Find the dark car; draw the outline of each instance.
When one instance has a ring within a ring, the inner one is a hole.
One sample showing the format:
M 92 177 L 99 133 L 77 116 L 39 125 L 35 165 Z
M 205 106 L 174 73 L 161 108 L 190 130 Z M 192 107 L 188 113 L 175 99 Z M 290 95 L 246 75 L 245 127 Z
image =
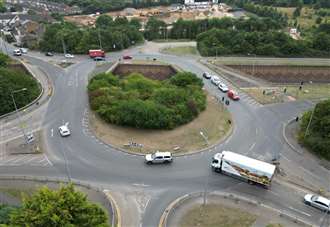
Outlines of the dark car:
M 211 79 L 212 76 L 210 76 L 212 75 L 207 72 L 204 72 L 203 75 L 203 77 L 207 79 Z
M 45 55 L 48 56 L 54 56 L 52 52 L 46 52 Z
M 94 57 L 94 61 L 105 61 L 105 58 L 103 57 Z
M 128 60 L 133 58 L 133 57 L 129 55 L 125 55 L 124 54 L 123 59 Z

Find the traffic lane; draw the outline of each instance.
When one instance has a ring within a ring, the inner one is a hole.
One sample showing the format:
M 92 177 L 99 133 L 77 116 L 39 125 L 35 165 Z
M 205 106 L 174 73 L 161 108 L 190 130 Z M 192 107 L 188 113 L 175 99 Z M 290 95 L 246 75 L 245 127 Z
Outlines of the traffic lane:
M 236 187 L 230 189 L 233 193 L 237 193 L 241 195 L 260 202 L 261 203 L 269 206 L 281 211 L 285 213 L 291 214 L 292 216 L 297 217 L 312 223 L 318 223 L 318 222 L 322 216 L 322 213 L 315 209 L 304 204 L 303 201 L 303 197 L 306 192 L 293 190 L 292 189 L 273 181 L 271 188 L 267 190 L 261 187 L 244 183 Z

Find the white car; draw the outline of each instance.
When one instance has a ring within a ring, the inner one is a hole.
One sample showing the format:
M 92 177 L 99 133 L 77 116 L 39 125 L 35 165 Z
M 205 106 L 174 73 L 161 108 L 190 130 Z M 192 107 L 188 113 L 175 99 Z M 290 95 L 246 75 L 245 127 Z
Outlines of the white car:
M 16 56 L 21 56 L 22 54 L 21 50 L 20 49 L 16 49 L 13 51 L 13 55 Z
M 212 76 L 211 81 L 214 85 L 218 86 L 220 82 L 221 82 L 219 77 L 217 76 Z
M 218 88 L 223 92 L 228 92 L 229 90 L 229 88 L 223 83 L 219 83 Z
M 158 151 L 153 154 L 148 154 L 145 156 L 145 160 L 147 164 L 152 164 L 165 163 L 169 163 L 173 161 L 173 160 L 172 156 L 170 152 L 160 152 Z
M 65 54 L 65 58 L 74 58 L 74 55 L 70 54 Z
M 326 212 L 330 212 L 330 200 L 321 196 L 316 195 L 312 194 L 306 194 L 304 197 L 304 203 L 311 206 L 315 207 L 321 210 Z
M 70 135 L 70 131 L 68 127 L 68 124 L 66 124 L 64 125 L 59 127 L 59 132 L 62 137 L 65 137 Z
M 20 48 L 19 50 L 20 50 L 22 54 L 27 54 L 28 53 L 28 49 L 24 48 Z

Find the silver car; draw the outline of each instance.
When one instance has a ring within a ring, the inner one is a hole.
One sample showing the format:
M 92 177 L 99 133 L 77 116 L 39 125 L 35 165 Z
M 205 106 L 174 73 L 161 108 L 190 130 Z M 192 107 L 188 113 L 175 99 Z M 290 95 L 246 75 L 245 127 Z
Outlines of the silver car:
M 326 212 L 330 212 L 330 200 L 321 196 L 316 195 L 312 194 L 306 194 L 304 197 L 304 203 L 311 206 L 315 207 L 321 210 Z
M 153 154 L 148 154 L 145 156 L 145 160 L 147 164 L 154 164 L 165 163 L 169 163 L 173 161 L 172 156 L 170 152 L 160 152 L 158 151 Z
M 223 92 L 228 92 L 229 90 L 227 86 L 223 83 L 219 83 L 218 88 Z
M 217 86 L 218 86 L 220 82 L 221 82 L 219 77 L 217 76 L 212 76 L 211 80 L 211 84 L 212 83 Z

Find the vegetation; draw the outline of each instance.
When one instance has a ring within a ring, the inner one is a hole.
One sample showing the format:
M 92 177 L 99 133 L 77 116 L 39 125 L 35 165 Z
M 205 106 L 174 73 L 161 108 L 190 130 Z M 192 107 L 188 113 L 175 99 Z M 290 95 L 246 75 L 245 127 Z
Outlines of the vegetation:
M 59 190 L 53 191 L 46 187 L 45 186 L 30 198 L 23 199 L 23 203 L 21 207 L 13 211 L 10 215 L 10 226 L 41 226 L 57 226 L 88 227 L 92 226 L 99 227 L 104 227 L 108 226 L 106 213 L 102 208 L 95 204 L 88 202 L 86 197 L 83 193 L 76 191 L 72 185 L 62 186 Z
M 15 109 L 11 95 L 13 91 L 19 90 L 25 88 L 26 88 L 26 91 L 19 92 L 14 94 L 15 101 L 17 105 L 17 108 L 21 108 L 34 100 L 40 93 L 40 88 L 38 84 L 35 79 L 21 70 L 17 69 L 13 69 L 9 67 L 9 57 L 5 55 L 0 53 L 0 115 L 8 113 L 15 110 Z
M 233 4 L 238 5 L 243 3 L 252 2 L 256 4 L 257 4 L 269 6 L 290 7 L 299 7 L 303 5 L 307 5 L 312 6 L 316 8 L 330 8 L 330 2 L 327 0 L 224 0 L 229 4 Z
M 186 55 L 198 55 L 198 52 L 195 46 L 178 46 L 176 47 L 169 47 L 162 49 L 162 52 L 168 54 L 179 55 L 177 56 Z
M 17 207 L 8 205 L 1 204 L 0 207 L 0 226 L 5 225 L 5 226 L 9 224 L 10 224 L 10 214 L 17 209 Z
M 305 113 L 302 118 L 300 126 L 301 130 L 299 136 L 300 142 L 309 148 L 316 154 L 330 161 L 330 148 L 329 150 L 330 144 L 330 99 L 327 100 L 319 103 L 315 106 L 314 111 L 312 110 Z M 308 127 L 308 131 L 306 132 L 307 127 Z
M 105 51 L 120 50 L 140 42 L 143 41 L 143 36 L 138 30 L 141 26 L 139 20 L 133 20 L 129 22 L 125 17 L 119 17 L 114 20 L 109 16 L 103 15 L 96 20 L 96 28 L 80 28 L 73 24 L 65 22 L 58 24 L 52 24 L 47 26 L 47 27 L 40 45 L 41 50 L 46 51 L 50 51 L 63 52 L 63 48 L 65 47 L 66 51 L 72 53 L 87 53 L 89 49 L 97 49 L 101 46 Z
M 255 221 L 257 216 L 240 209 L 234 208 L 227 206 L 227 207 L 220 204 L 216 204 L 210 203 L 212 204 L 200 205 L 195 206 L 186 212 L 181 221 L 179 226 L 186 227 L 196 227 L 200 226 L 219 227 L 248 227 L 252 226 Z
M 88 87 L 91 107 L 94 110 L 107 122 L 119 125 L 150 129 L 172 129 L 179 125 L 189 122 L 197 116 L 202 111 L 206 108 L 206 96 L 202 89 L 203 82 L 193 74 L 188 72 L 181 72 L 164 81 L 152 80 L 144 77 L 143 75 L 134 73 L 122 79 L 109 73 L 105 73 L 99 74 L 92 79 Z
M 167 5 L 175 3 L 179 3 L 183 1 L 179 0 L 160 0 L 156 1 L 146 0 L 50 0 L 50 1 L 68 4 L 69 5 L 77 5 L 82 8 L 84 14 L 85 13 L 106 12 L 115 10 L 119 10 L 124 8 L 127 7 L 132 7 L 137 8 L 154 6 L 161 5 Z

